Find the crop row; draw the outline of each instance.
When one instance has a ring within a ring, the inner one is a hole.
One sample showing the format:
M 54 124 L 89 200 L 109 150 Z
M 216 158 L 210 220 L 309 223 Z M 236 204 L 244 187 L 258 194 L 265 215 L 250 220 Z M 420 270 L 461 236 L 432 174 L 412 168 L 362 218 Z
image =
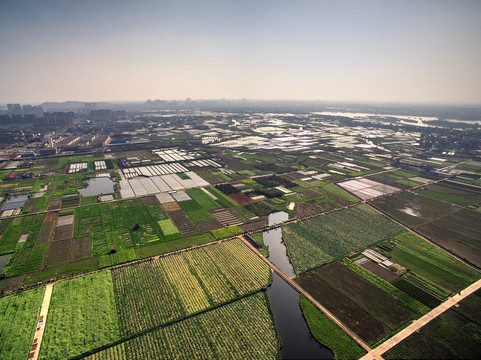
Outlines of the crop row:
M 329 257 L 324 256 L 315 261 L 303 259 L 304 254 L 293 254 L 303 247 L 296 246 L 296 242 L 306 240 L 332 258 L 339 258 L 353 251 L 358 251 L 363 249 L 370 245 L 399 234 L 403 229 L 402 227 L 365 205 L 360 205 L 355 207 L 334 212 L 324 216 L 317 217 L 296 223 L 287 226 L 284 239 L 296 272 L 304 271 L 317 266 L 324 264 Z
M 29 349 L 32 341 L 45 289 L 43 288 L 38 288 L 26 291 L 16 294 L 0 298 L 0 359 L 23 360 L 27 358 L 29 353 Z
M 142 359 L 167 358 L 171 359 L 178 358 L 198 359 L 215 358 L 229 358 L 240 359 L 253 358 L 274 359 L 278 358 L 280 345 L 277 337 L 273 320 L 268 308 L 266 296 L 263 292 L 253 295 L 215 309 L 145 334 L 109 349 L 104 350 L 89 357 L 88 360 L 122 360 L 128 358 Z
M 268 284 L 270 277 L 269 267 L 253 253 L 239 240 L 234 240 L 226 242 L 171 255 L 147 262 L 119 268 L 112 270 L 118 311 L 123 335 L 134 334 L 197 313 L 255 291 Z

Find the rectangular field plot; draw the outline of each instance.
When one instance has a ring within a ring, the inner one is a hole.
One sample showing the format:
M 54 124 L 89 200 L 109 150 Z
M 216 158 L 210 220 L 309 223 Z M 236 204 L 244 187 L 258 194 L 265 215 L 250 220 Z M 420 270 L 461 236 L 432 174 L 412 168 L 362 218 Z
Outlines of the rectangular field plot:
M 224 227 L 227 227 L 237 225 L 241 225 L 243 224 L 241 220 L 240 220 L 234 215 L 226 209 L 222 208 L 220 209 L 213 210 L 209 213 L 214 217 L 214 219 L 221 223 Z
M 175 226 L 170 219 L 165 219 L 163 220 L 159 220 L 158 222 L 161 229 L 164 235 L 169 235 L 178 234 L 179 232 L 177 228 Z
M 45 214 L 39 214 L 24 217 L 2 222 L 2 227 L 5 226 L 2 230 L 3 235 L 0 239 L 0 255 L 12 253 L 8 264 L 2 271 L 10 276 L 18 275 L 33 271 L 39 270 L 42 266 L 43 259 L 47 246 L 43 244 L 38 244 L 37 241 L 40 231 L 44 225 L 49 226 L 44 223 Z M 25 237 L 26 233 L 29 236 Z
M 144 167 L 142 173 L 143 177 L 137 177 L 133 178 L 133 173 L 126 173 L 127 180 L 120 180 L 120 191 L 122 198 L 126 198 L 136 196 L 143 196 L 149 194 L 156 194 L 164 192 L 175 191 L 181 192 L 181 190 L 196 188 L 210 185 L 206 181 L 192 171 L 178 171 L 183 176 L 173 173 L 168 173 L 161 175 L 160 174 L 165 172 L 155 171 L 156 167 L 165 166 L 168 165 L 158 165 L 150 170 L 151 167 Z M 183 197 L 179 193 L 179 199 L 176 198 L 177 201 L 182 201 L 186 199 L 185 192 Z
M 75 218 L 75 238 L 90 237 L 92 244 L 92 256 L 107 255 L 113 248 L 117 250 L 134 246 L 136 244 L 144 244 L 149 242 L 165 240 L 159 226 L 158 221 L 168 218 L 157 201 L 156 197 L 148 198 L 141 199 L 132 199 L 83 207 L 76 209 Z
M 297 280 L 300 285 L 310 293 L 322 304 L 365 341 L 370 344 L 397 328 L 414 317 L 415 313 L 398 301 L 339 263 L 333 263 L 319 269 L 314 272 L 305 274 Z
M 425 190 L 420 189 L 418 194 L 410 193 L 397 194 L 388 199 L 383 199 L 373 202 L 375 206 L 407 225 L 414 228 L 427 238 L 477 266 L 481 266 L 481 213 L 472 210 L 446 201 L 451 200 L 465 205 L 475 203 L 481 199 L 481 192 L 452 184 L 442 184 L 429 185 Z
M 354 194 L 363 200 L 366 200 L 395 192 L 401 189 L 392 186 L 383 184 L 366 178 L 356 179 L 343 182 L 336 184 Z
M 70 358 L 81 354 L 94 348 L 105 345 L 120 339 L 119 327 L 111 275 L 110 271 L 102 271 L 96 273 L 65 281 L 59 282 L 54 286 L 40 354 L 40 359 L 51 359 Z
M 240 239 L 226 242 L 171 255 L 150 261 L 114 269 L 112 273 L 121 327 L 122 336 L 133 334 L 183 318 L 258 290 L 269 283 L 270 279 L 269 267 L 250 250 L 245 245 Z
M 186 192 L 205 210 L 212 210 L 217 209 L 222 207 L 218 204 L 213 197 L 213 195 L 205 192 L 208 191 L 203 188 L 199 189 L 195 189 L 187 190 Z
M 297 275 L 308 270 L 326 263 L 355 251 L 360 251 L 368 246 L 401 233 L 404 229 L 386 217 L 365 205 L 361 205 L 337 211 L 326 215 L 320 216 L 283 227 L 283 238 L 286 244 L 289 256 Z
M 129 359 L 175 359 L 180 358 L 201 359 L 277 359 L 280 355 L 280 342 L 276 333 L 276 328 L 269 310 L 268 299 L 264 293 L 258 293 L 215 309 L 148 333 L 111 348 L 104 350 L 89 357 L 88 360 Z
M 45 289 L 44 287 L 40 287 L 33 290 L 29 290 L 16 294 L 7 296 L 0 298 L 0 358 L 4 359 L 21 360 L 27 359 L 34 335 L 36 324 L 38 320 Z

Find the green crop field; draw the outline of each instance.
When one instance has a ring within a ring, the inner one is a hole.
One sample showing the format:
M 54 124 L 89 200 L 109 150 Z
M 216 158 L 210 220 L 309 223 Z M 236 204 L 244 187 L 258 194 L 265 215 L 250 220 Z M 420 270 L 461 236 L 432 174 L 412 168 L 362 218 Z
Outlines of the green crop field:
M 203 208 L 194 200 L 186 200 L 188 201 L 183 201 L 178 203 L 183 210 L 188 213 L 189 212 L 201 209 Z
M 217 239 L 222 239 L 241 234 L 244 232 L 237 226 L 229 226 L 231 227 L 216 229 L 211 231 L 212 235 Z
M 203 191 L 200 189 L 191 189 L 186 191 L 186 193 L 190 195 L 204 210 L 212 210 L 217 209 L 223 207 L 220 205 L 213 199 Z
M 163 234 L 167 236 L 167 235 L 178 234 L 179 232 L 175 225 L 173 223 L 170 219 L 166 219 L 158 221 L 158 223 L 161 229 Z
M 329 195 L 335 195 L 343 198 L 348 201 L 352 203 L 355 203 L 359 201 L 356 197 L 350 194 L 344 190 L 335 185 L 331 183 L 326 185 L 325 186 L 321 188 Z
M 336 359 L 357 359 L 363 356 L 367 352 L 362 348 L 351 338 L 307 299 L 302 295 L 300 299 L 300 304 L 303 315 L 307 322 L 313 336 L 321 343 L 333 351 Z
M 0 240 L 0 255 L 8 253 L 14 253 L 6 266 L 2 271 L 9 276 L 13 276 L 22 274 L 28 272 L 39 270 L 41 268 L 47 245 L 37 245 L 37 239 L 43 224 L 44 214 L 38 214 L 14 219 L 6 229 L 2 232 L 3 236 Z M 25 242 L 18 242 L 22 234 L 29 234 Z M 5 222 L 4 224 L 9 224 Z
M 424 189 L 420 189 L 419 193 L 422 195 L 446 202 L 453 203 L 463 206 L 466 206 L 478 203 L 481 199 L 481 192 L 472 188 L 462 185 L 453 184 L 443 182 L 445 183 L 430 185 Z
M 93 255 L 98 256 L 107 254 L 112 248 L 119 249 L 161 240 L 165 240 L 159 225 L 167 217 L 159 205 L 149 205 L 145 206 L 136 199 L 131 200 L 126 200 L 114 203 L 107 203 L 77 208 L 75 211 L 75 237 L 78 238 L 88 236 L 91 238 Z
M 110 271 L 103 271 L 61 282 L 54 286 L 43 340 L 40 355 L 40 359 L 57 359 L 77 356 L 92 349 L 120 339 L 119 325 L 113 289 L 112 278 Z
M 443 251 L 413 234 L 409 232 L 405 232 L 395 237 L 400 241 L 396 246 L 389 254 L 393 260 L 408 268 L 419 276 L 423 278 L 444 290 L 445 295 L 459 291 L 480 278 L 480 274 L 470 268 Z
M 88 360 L 159 359 L 163 358 L 170 359 L 184 358 L 191 359 L 278 359 L 280 355 L 280 343 L 269 307 L 267 296 L 263 293 L 258 293 L 215 309 L 145 334 L 123 343 L 90 356 Z
M 241 240 L 234 240 L 163 257 L 159 259 L 114 269 L 112 273 L 122 333 L 124 336 L 150 329 L 188 316 L 259 290 L 270 282 L 270 274 L 268 266 L 243 244 Z
M 203 209 L 199 209 L 197 210 L 190 211 L 186 214 L 192 219 L 194 223 L 197 223 L 205 221 L 214 220 L 214 217 L 205 210 Z
M 11 295 L 0 298 L 0 358 L 7 360 L 23 360 L 27 358 L 29 353 L 37 323 L 45 290 L 44 286 L 39 288 L 22 292 L 18 294 Z
M 361 205 L 353 207 L 285 226 L 283 230 L 283 238 L 286 244 L 290 259 L 297 274 L 301 273 L 345 255 L 353 251 L 359 251 L 370 245 L 396 235 L 403 231 L 402 227 L 365 205 Z

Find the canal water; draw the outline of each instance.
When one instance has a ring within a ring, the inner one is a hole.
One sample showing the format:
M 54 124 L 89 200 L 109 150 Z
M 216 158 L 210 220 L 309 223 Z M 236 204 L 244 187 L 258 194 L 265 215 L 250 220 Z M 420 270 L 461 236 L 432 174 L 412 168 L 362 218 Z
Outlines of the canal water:
M 87 187 L 83 189 L 78 190 L 79 194 L 83 196 L 94 196 L 114 193 L 114 182 L 109 178 L 103 177 L 95 178 L 87 180 Z
M 299 304 L 300 294 L 295 290 L 275 272 L 273 272 L 273 281 L 267 292 L 269 297 L 277 328 L 282 341 L 281 355 L 283 359 L 333 359 L 334 356 L 331 350 L 321 345 L 311 334 L 307 324 L 302 314 Z M 287 255 L 286 248 L 282 240 L 282 230 L 279 228 L 264 232 L 263 238 L 265 244 L 269 249 L 269 260 L 271 261 L 290 277 L 296 276 Z M 288 214 L 284 212 L 279 212 L 269 215 L 269 225 L 278 224 L 288 219 Z

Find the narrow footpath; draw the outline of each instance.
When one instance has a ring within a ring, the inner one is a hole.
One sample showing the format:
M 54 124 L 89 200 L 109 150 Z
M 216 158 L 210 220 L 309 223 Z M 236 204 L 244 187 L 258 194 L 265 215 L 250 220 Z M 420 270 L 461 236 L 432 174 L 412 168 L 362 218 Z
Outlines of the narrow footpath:
M 347 334 L 354 340 L 363 348 L 368 352 L 373 350 L 365 343 L 353 332 L 338 319 L 330 312 L 318 302 L 306 291 L 298 284 L 288 276 L 274 264 L 271 262 L 264 256 L 251 244 L 242 236 L 238 237 L 259 257 L 270 266 L 270 268 L 274 271 L 280 276 L 290 285 L 297 291 L 303 295 L 307 298 L 320 310 L 343 330 Z
M 33 341 L 30 352 L 28 358 L 29 359 L 37 360 L 39 355 L 42 340 L 43 336 L 49 308 L 52 293 L 54 284 L 47 284 L 42 304 L 38 322 L 37 323 Z

